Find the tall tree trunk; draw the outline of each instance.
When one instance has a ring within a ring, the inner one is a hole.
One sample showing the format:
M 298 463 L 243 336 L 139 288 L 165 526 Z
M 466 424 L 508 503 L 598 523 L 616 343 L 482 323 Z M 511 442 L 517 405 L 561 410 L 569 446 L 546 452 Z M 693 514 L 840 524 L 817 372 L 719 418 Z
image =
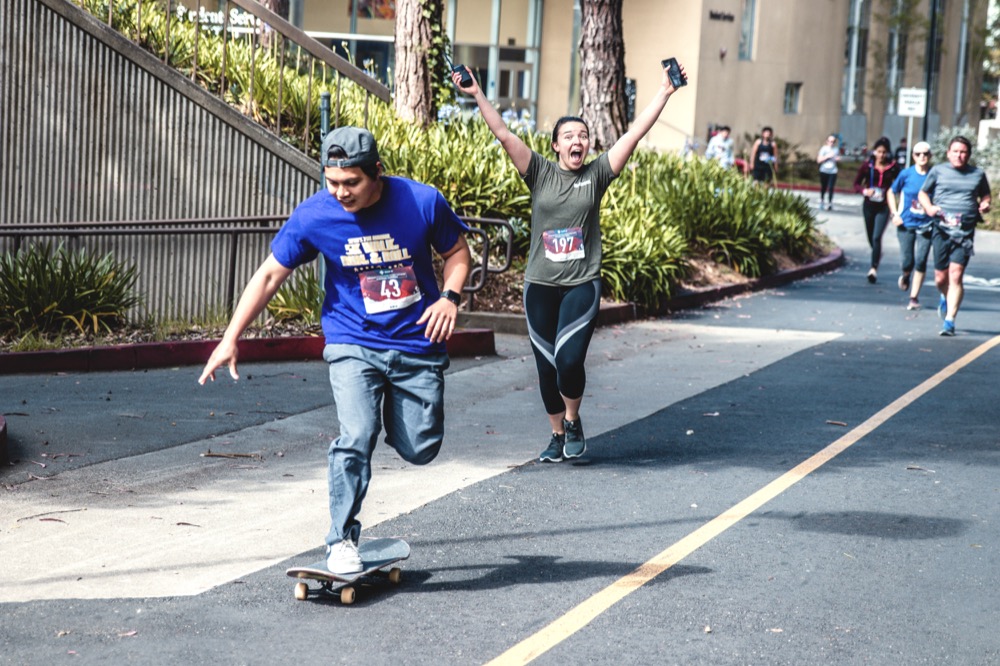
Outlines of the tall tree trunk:
M 581 77 L 581 100 L 582 116 L 589 126 L 594 147 L 599 150 L 607 150 L 627 131 L 627 122 L 625 93 L 624 46 L 622 30 L 622 0 L 582 0 L 582 21 L 580 47 Z
M 258 0 L 260 4 L 261 4 L 274 13 L 287 20 L 289 17 L 289 0 Z
M 258 3 L 287 21 L 289 19 L 290 5 L 288 0 L 258 0 Z M 260 45 L 266 48 L 270 47 L 275 36 L 270 30 L 265 30 L 260 36 Z
M 443 12 L 443 0 L 396 0 L 395 43 L 394 103 L 396 111 L 400 117 L 424 126 L 436 121 L 437 108 L 432 77 L 439 70 L 438 63 L 441 57 L 441 27 Z

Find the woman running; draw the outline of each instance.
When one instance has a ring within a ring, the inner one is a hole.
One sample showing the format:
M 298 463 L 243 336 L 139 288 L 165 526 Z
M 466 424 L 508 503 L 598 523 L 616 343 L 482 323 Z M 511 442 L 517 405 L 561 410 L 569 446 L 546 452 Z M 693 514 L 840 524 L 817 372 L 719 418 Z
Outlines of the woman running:
M 584 363 L 598 314 L 601 294 L 601 235 L 599 217 L 600 201 L 611 181 L 619 175 L 641 139 L 647 134 L 675 90 L 664 67 L 660 88 L 626 133 L 607 151 L 585 165 L 591 146 L 588 125 L 579 117 L 562 117 L 553 128 L 551 146 L 558 160 L 553 162 L 528 148 L 526 144 L 508 129 L 497 110 L 489 102 L 473 77 L 468 86 L 460 86 L 461 72 L 451 74 L 456 87 L 475 98 L 482 116 L 527 184 L 532 196 L 531 238 L 525 275 L 524 306 L 538 373 L 541 393 L 552 431 L 549 444 L 539 457 L 545 463 L 580 457 L 587 449 L 579 412 L 586 382 Z
M 891 152 L 891 146 L 887 137 L 881 137 L 875 143 L 870 160 L 862 164 L 857 174 L 854 184 L 854 191 L 864 195 L 863 213 L 867 238 L 871 249 L 870 268 L 866 276 L 869 283 L 874 284 L 877 280 L 877 272 L 882 252 L 882 237 L 889 220 L 889 206 L 886 200 L 886 193 L 901 170 Z

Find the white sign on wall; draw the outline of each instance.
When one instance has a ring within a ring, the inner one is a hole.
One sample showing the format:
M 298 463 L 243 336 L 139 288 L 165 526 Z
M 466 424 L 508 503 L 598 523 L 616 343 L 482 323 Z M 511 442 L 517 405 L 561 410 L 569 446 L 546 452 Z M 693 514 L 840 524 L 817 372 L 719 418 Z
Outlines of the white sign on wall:
M 926 114 L 926 89 L 918 88 L 900 88 L 897 107 L 897 113 L 901 116 L 918 117 L 923 118 Z

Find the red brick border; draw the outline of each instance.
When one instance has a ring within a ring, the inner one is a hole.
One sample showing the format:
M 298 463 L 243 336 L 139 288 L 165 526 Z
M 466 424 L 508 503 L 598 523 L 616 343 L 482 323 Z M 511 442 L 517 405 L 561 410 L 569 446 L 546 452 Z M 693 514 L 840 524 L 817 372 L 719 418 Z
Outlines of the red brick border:
M 0 374 L 110 371 L 200 365 L 208 359 L 218 340 L 154 343 L 49 351 L 0 354 Z M 281 337 L 240 340 L 240 358 L 241 362 L 307 360 L 321 358 L 325 340 L 320 337 Z M 496 353 L 494 333 L 491 329 L 476 328 L 457 331 L 448 342 L 448 352 L 454 356 L 468 356 L 491 355 Z

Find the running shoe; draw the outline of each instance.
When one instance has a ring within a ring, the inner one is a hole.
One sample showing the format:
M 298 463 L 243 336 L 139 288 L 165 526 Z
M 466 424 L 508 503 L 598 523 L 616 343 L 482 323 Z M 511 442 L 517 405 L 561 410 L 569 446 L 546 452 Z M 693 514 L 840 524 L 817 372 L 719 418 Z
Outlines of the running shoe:
M 566 432 L 565 437 L 565 445 L 563 453 L 564 458 L 568 459 L 580 457 L 586 450 L 586 444 L 581 421 L 579 418 L 574 421 L 568 421 L 564 419 L 563 424 Z
M 941 336 L 945 336 L 950 337 L 956 335 L 955 326 L 954 322 L 950 320 L 945 319 L 943 322 L 943 326 L 939 334 Z
M 920 310 L 921 306 L 916 298 L 910 298 L 908 304 L 906 308 L 908 310 Z
M 872 284 L 876 283 L 877 279 L 877 271 L 875 268 L 871 268 L 867 274 L 867 278 L 868 282 Z
M 565 435 L 560 433 L 552 433 L 551 439 L 547 448 L 540 454 L 539 459 L 542 462 L 559 462 L 563 460 L 565 440 Z
M 939 304 L 937 309 L 939 318 L 944 320 L 947 314 L 947 300 L 944 295 L 940 295 L 939 300 Z
M 899 289 L 905 291 L 909 289 L 910 285 L 910 280 L 909 275 L 904 273 L 900 275 L 897 282 Z

